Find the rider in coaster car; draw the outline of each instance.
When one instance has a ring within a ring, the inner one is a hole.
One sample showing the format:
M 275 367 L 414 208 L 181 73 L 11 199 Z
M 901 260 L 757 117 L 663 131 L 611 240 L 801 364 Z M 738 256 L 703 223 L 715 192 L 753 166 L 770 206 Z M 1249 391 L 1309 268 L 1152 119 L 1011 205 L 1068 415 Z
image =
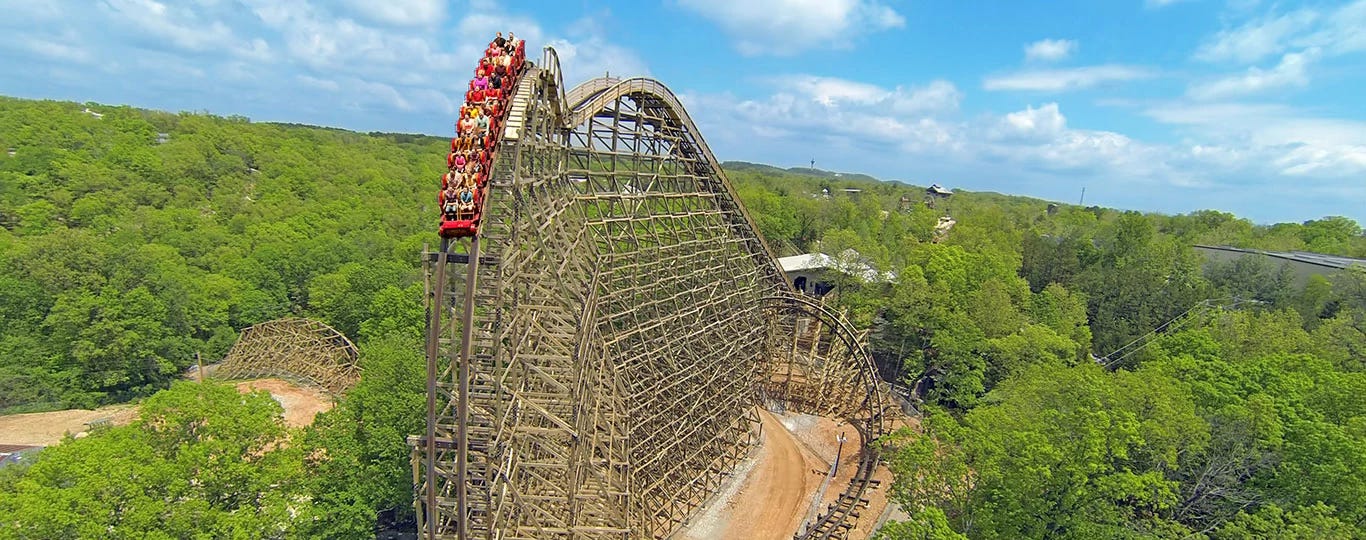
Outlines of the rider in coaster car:
M 503 37 L 502 32 L 497 32 L 495 38 L 493 42 L 497 47 L 501 49 L 505 47 L 507 40 Z
M 481 133 L 486 132 L 489 128 L 489 120 L 488 116 L 482 114 L 478 114 L 474 119 L 476 133 Z
M 441 205 L 449 211 L 451 203 L 459 196 L 458 186 L 452 183 L 447 186 L 447 188 L 439 192 L 438 200 Z

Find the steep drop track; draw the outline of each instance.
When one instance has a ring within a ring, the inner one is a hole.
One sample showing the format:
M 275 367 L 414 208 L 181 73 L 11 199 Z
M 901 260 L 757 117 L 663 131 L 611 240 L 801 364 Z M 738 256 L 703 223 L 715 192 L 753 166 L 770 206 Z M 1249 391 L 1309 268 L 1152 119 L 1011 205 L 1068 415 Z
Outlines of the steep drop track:
M 866 444 L 884 432 L 884 401 L 861 336 L 839 314 L 794 293 L 699 132 L 671 90 L 653 79 L 595 79 L 565 93 L 556 52 L 547 47 L 539 64 L 527 70 L 515 88 L 498 141 L 477 237 L 444 242 L 439 251 L 427 254 L 429 402 L 426 433 L 410 437 L 419 530 L 425 538 L 661 538 L 673 533 L 716 489 L 756 440 L 754 406 L 760 404 L 848 419 L 860 428 L 864 448 L 858 473 L 838 503 L 803 529 L 808 538 L 844 537 L 846 518 L 855 513 L 878 458 Z

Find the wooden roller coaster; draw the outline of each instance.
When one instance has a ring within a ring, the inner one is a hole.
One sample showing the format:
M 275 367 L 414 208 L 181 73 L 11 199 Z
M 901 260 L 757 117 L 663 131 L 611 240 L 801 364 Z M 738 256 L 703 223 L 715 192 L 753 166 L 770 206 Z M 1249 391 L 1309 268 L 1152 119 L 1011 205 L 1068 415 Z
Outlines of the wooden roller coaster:
M 303 318 L 285 318 L 265 322 L 246 328 L 214 373 L 215 378 L 234 379 L 280 376 L 319 386 L 334 394 L 343 393 L 358 381 L 360 373 L 357 363 L 358 353 L 356 347 L 344 334 L 321 322 Z
M 886 404 L 861 335 L 830 308 L 794 293 L 696 126 L 669 88 L 651 79 L 595 79 L 565 93 L 556 52 L 549 47 L 512 87 L 489 173 L 476 236 L 444 239 L 439 250 L 426 253 L 428 322 L 428 404 L 426 432 L 410 437 L 418 531 L 428 539 L 662 538 L 674 533 L 719 486 L 756 440 L 756 406 L 777 404 L 794 411 L 841 417 L 859 427 L 863 448 L 858 473 L 839 501 L 800 532 L 810 538 L 843 538 L 847 519 L 857 514 L 879 458 L 867 443 L 884 433 Z

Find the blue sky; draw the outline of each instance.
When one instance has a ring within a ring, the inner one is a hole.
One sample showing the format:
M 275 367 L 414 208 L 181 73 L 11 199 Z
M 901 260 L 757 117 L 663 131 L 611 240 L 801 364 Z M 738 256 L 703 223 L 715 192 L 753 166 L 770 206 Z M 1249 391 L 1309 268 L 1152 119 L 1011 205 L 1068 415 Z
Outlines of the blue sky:
M 656 77 L 680 95 L 718 157 L 788 166 L 808 165 L 907 181 L 1076 202 L 1084 186 L 1088 204 L 1173 213 L 1208 208 L 1230 211 L 1262 223 L 1344 215 L 1366 224 L 1366 2 L 1270 2 L 1254 0 L 1132 0 L 1032 2 L 853 0 L 719 0 L 506 2 L 419 0 L 0 0 L 0 94 L 244 115 L 256 120 L 298 122 L 354 129 L 449 134 L 468 71 L 494 30 L 513 30 L 533 47 L 556 47 L 570 83 L 606 73 Z

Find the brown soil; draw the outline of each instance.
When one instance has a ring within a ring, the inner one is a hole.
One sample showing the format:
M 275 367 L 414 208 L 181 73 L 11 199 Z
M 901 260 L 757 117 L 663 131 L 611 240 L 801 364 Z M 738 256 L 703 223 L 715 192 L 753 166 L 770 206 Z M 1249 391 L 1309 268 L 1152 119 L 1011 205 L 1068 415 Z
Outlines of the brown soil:
M 285 423 L 291 427 L 300 427 L 310 425 L 318 413 L 328 411 L 335 405 L 331 395 L 318 388 L 299 386 L 283 380 L 271 378 L 237 382 L 236 386 L 239 391 L 262 390 L 269 392 L 273 398 L 283 406 Z
M 836 452 L 841 448 L 836 438 L 842 433 L 847 439 L 840 451 L 840 460 L 837 472 L 827 488 L 821 494 L 821 499 L 815 508 L 815 515 L 825 512 L 848 487 L 857 468 L 862 442 L 856 429 L 851 425 L 841 420 L 798 414 L 786 414 L 781 417 L 783 425 L 790 430 L 797 441 L 821 460 L 820 468 L 823 475 L 834 462 Z M 851 539 L 866 539 L 874 533 L 893 505 L 889 499 L 889 492 L 893 478 L 891 471 L 884 464 L 877 467 L 872 478 L 876 481 L 861 496 L 869 501 L 867 507 L 856 510 L 859 516 L 850 522 L 853 526 L 847 537 Z M 894 430 L 901 427 L 918 427 L 918 419 L 897 417 L 890 428 Z
M 59 443 L 65 435 L 82 436 L 88 428 L 87 423 L 106 419 L 113 425 L 126 425 L 136 418 L 138 409 L 136 405 L 122 404 L 92 410 L 76 409 L 49 412 L 20 414 L 0 416 L 0 443 L 33 446 L 49 446 Z
M 801 447 L 773 414 L 761 409 L 762 441 L 748 459 L 739 464 L 731 479 L 722 485 L 718 494 L 693 516 L 685 527 L 672 537 L 685 540 L 738 539 L 788 539 L 796 529 L 814 491 L 822 479 L 812 473 L 812 468 L 819 468 L 819 459 Z
M 837 451 L 840 455 L 838 470 L 821 495 L 819 503 L 814 504 L 807 508 L 803 516 L 803 521 L 813 519 L 822 513 L 839 498 L 840 494 L 844 492 L 857 469 L 861 441 L 858 431 L 851 425 L 840 420 L 801 414 L 789 414 L 784 416 L 783 423 L 794 435 L 800 444 L 808 448 L 821 460 L 819 468 L 822 482 L 829 468 L 834 465 Z M 842 434 L 847 441 L 841 446 L 836 439 Z
M 850 471 L 831 482 L 818 510 L 823 510 L 827 499 L 832 502 L 846 486 L 853 469 L 843 466 L 850 459 L 857 459 L 857 433 L 848 425 L 838 426 L 836 421 L 807 415 L 778 415 L 760 410 L 763 433 L 761 444 L 753 454 L 738 466 L 732 479 L 723 484 L 718 494 L 673 537 L 688 540 L 717 539 L 789 539 L 799 529 L 812 507 L 812 501 L 824 481 L 835 453 L 837 433 L 847 430 L 851 442 L 847 442 L 840 472 Z
M 81 437 L 88 429 L 88 423 L 107 419 L 112 426 L 130 424 L 138 415 L 138 406 L 134 404 L 120 404 L 92 410 L 75 409 L 49 412 L 20 414 L 0 416 L 0 444 L 9 444 L 31 446 L 50 446 L 59 443 L 66 434 Z M 268 391 L 285 409 L 284 418 L 287 425 L 297 427 L 311 424 L 317 413 L 330 410 L 334 404 L 330 395 L 320 389 L 298 386 L 280 379 L 260 379 L 236 383 L 237 388 L 242 391 L 253 388 Z

